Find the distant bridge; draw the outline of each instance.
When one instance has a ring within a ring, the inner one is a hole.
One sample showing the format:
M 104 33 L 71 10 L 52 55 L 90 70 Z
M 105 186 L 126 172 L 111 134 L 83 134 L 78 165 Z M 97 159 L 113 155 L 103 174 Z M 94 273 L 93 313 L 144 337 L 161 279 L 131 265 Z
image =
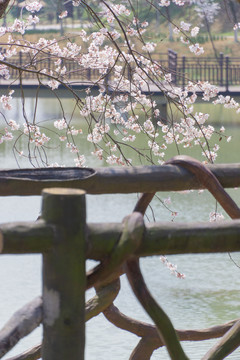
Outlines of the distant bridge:
M 221 53 L 218 58 L 212 57 L 192 57 L 180 56 L 172 50 L 169 50 L 168 53 L 155 54 L 154 59 L 158 61 L 166 70 L 172 74 L 172 81 L 174 85 L 184 88 L 189 80 L 194 82 L 199 80 L 208 81 L 212 84 L 220 87 L 220 93 L 224 94 L 231 93 L 231 95 L 240 95 L 240 58 L 225 56 Z M 99 69 L 83 69 L 79 67 L 77 63 L 69 60 L 63 60 L 64 65 L 66 66 L 67 72 L 66 76 L 68 80 L 74 88 L 85 88 L 94 84 L 97 80 L 99 76 Z M 12 65 L 19 66 L 22 68 L 31 66 L 32 70 L 46 69 L 48 70 L 53 69 L 53 63 L 56 59 L 47 55 L 33 58 L 28 54 L 18 53 L 20 54 L 9 59 Z M 26 72 L 21 72 L 22 80 L 22 84 L 28 87 L 35 87 L 39 84 L 36 78 L 36 73 Z M 4 87 L 9 86 L 11 82 L 19 77 L 19 73 L 17 69 L 10 69 L 10 80 L 5 80 L 0 78 L 0 87 Z M 162 94 L 157 86 L 150 85 L 148 89 L 142 89 L 146 92 L 154 93 L 160 95 Z M 105 81 L 102 85 L 106 85 L 107 81 L 111 84 L 111 72 Z M 11 87 L 19 87 L 20 81 L 16 80 Z

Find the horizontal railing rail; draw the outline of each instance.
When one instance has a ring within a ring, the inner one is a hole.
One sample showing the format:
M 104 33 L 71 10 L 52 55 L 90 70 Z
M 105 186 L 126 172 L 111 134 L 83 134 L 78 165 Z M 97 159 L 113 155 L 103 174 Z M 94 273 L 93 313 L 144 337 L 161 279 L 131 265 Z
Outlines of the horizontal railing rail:
M 86 168 L 82 169 L 76 168 L 51 168 L 0 170 L 0 196 L 23 195 L 40 195 L 42 190 L 47 187 L 69 187 L 85 189 L 90 194 L 132 193 L 145 192 L 168 191 L 179 191 L 191 189 L 201 189 L 204 187 L 196 178 L 192 173 L 178 165 L 170 165 L 154 166 L 122 167 L 106 167 L 94 169 Z M 206 165 L 206 168 L 210 170 L 217 178 L 224 188 L 234 188 L 240 186 L 240 163 L 231 164 L 222 164 Z
M 135 254 L 142 257 L 156 255 L 202 253 L 210 253 L 235 252 L 240 251 L 240 220 L 226 221 L 219 223 L 197 223 L 197 222 L 186 224 L 167 222 L 161 222 L 147 223 L 145 226 L 145 232 L 140 244 Z M 29 254 L 46 253 L 54 248 L 55 236 L 55 228 L 46 224 L 44 221 L 40 220 L 32 223 L 12 223 L 0 225 L 0 244 L 1 254 Z M 87 246 L 86 259 L 101 261 L 110 254 L 116 246 L 123 231 L 123 223 L 88 223 L 87 228 L 88 237 Z

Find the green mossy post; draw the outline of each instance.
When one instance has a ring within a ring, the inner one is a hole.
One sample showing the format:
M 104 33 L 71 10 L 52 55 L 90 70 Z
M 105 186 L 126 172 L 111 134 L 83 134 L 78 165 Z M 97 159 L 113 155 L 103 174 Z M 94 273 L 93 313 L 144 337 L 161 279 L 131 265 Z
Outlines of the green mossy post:
M 84 360 L 85 330 L 85 257 L 86 231 L 86 215 L 85 192 L 82 190 L 57 188 L 51 188 L 43 190 L 42 216 L 46 223 L 55 226 L 55 240 L 54 249 L 43 255 L 43 337 L 42 360 Z

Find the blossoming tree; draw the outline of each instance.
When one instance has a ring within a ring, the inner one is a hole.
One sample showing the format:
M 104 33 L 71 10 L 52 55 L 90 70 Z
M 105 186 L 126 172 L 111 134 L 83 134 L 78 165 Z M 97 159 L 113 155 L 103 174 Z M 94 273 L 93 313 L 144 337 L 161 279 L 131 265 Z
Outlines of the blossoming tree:
M 10 110 L 14 93 L 10 86 L 18 83 L 22 84 L 25 74 L 31 74 L 37 84 L 49 88 L 57 94 L 57 89 L 61 86 L 71 93 L 75 101 L 74 110 L 89 124 L 87 133 L 82 134 L 82 129 L 71 124 L 71 117 L 67 118 L 64 113 L 61 119 L 55 119 L 54 123 L 59 141 L 66 143 L 66 148 L 75 155 L 76 166 L 84 166 L 86 161 L 85 156 L 81 150 L 80 136 L 85 136 L 93 147 L 92 154 L 101 160 L 104 159 L 108 164 L 127 165 L 132 164 L 131 152 L 137 152 L 140 159 L 144 162 L 162 164 L 165 159 L 165 150 L 174 143 L 178 152 L 181 145 L 185 147 L 198 146 L 207 161 L 214 162 L 220 145 L 209 142 L 215 132 L 214 128 L 208 124 L 208 114 L 198 113 L 193 109 L 199 93 L 204 101 L 212 101 L 239 109 L 239 105 L 230 98 L 217 97 L 218 91 L 217 87 L 202 81 L 195 82 L 189 81 L 185 89 L 175 86 L 172 81 L 172 74 L 153 58 L 156 43 L 147 40 L 148 21 L 140 22 L 138 14 L 131 4 L 121 5 L 104 1 L 99 2 L 100 10 L 89 6 L 85 1 L 74 1 L 72 5 L 84 7 L 90 14 L 97 30 L 88 33 L 84 30 L 80 31 L 76 42 L 72 41 L 69 35 L 65 41 L 55 39 L 51 40 L 42 37 L 34 42 L 26 39 L 24 33 L 34 24 L 38 24 L 40 20 L 37 14 L 42 7 L 41 1 L 28 1 L 22 9 L 20 18 L 15 19 L 11 25 L 0 28 L 2 38 L 7 40 L 1 44 L 2 48 L 0 63 L 1 78 L 9 80 L 8 92 L 0 97 L 3 110 Z M 23 154 L 23 150 L 18 146 L 18 142 L 14 143 L 15 154 L 26 156 L 34 162 L 33 151 L 37 148 L 39 153 L 46 153 L 52 139 L 46 135 L 35 118 L 25 118 L 25 123 L 21 124 L 9 119 L 6 112 L 5 125 L 1 138 L 1 142 L 25 137 L 29 143 L 28 154 Z M 200 29 L 184 21 L 174 25 L 174 33 L 180 33 L 181 41 L 198 57 L 205 51 L 194 39 Z M 171 107 L 176 107 L 181 115 L 178 122 L 171 118 L 163 117 L 150 93 L 157 90 L 163 92 Z M 70 79 L 71 71 L 63 64 L 67 62 L 76 64 L 79 77 L 87 84 L 84 96 L 79 96 Z M 169 0 L 161 0 L 159 4 L 147 2 L 155 12 L 161 12 L 162 8 L 171 5 Z M 21 66 L 10 61 L 18 54 L 27 55 L 28 62 Z M 95 70 L 97 74 L 94 79 L 87 82 L 86 73 L 90 70 Z M 145 144 L 140 147 L 135 144 L 139 136 L 144 134 Z M 184 0 L 174 0 L 175 5 L 184 6 Z M 10 78 L 11 68 L 16 70 L 15 79 Z M 93 94 L 92 90 L 97 84 L 99 88 L 98 94 Z M 42 65 L 45 57 L 49 59 L 48 67 Z M 58 15 L 61 19 L 67 16 L 67 10 Z M 43 166 L 50 166 L 46 158 Z M 9 2 L 2 1 L 2 5 Z
M 228 108 L 234 108 L 240 113 L 240 105 L 232 98 L 218 95 L 218 88 L 206 81 L 187 81 L 185 88 L 174 85 L 173 74 L 156 60 L 154 54 L 157 44 L 149 39 L 147 31 L 149 25 L 147 20 L 140 20 L 139 10 L 130 0 L 120 4 L 114 1 L 99 0 L 97 8 L 83 0 L 73 0 L 73 7 L 83 7 L 88 13 L 95 27 L 90 30 L 80 30 L 77 37 L 68 33 L 65 38 L 51 39 L 41 37 L 34 42 L 25 36 L 26 31 L 34 25 L 41 23 L 37 15 L 43 6 L 40 0 L 29 0 L 24 3 L 19 17 L 0 28 L 1 43 L 0 64 L 0 75 L 8 86 L 6 93 L 0 97 L 2 119 L 4 123 L 1 133 L 0 143 L 12 141 L 15 156 L 26 156 L 33 166 L 53 166 L 49 163 L 47 154 L 52 142 L 64 143 L 66 150 L 72 154 L 75 165 L 81 167 L 87 165 L 86 156 L 80 144 L 83 137 L 92 145 L 91 154 L 100 160 L 112 165 L 130 166 L 136 164 L 133 155 L 137 154 L 138 163 L 163 164 L 166 159 L 166 150 L 173 145 L 178 155 L 183 148 L 197 147 L 204 161 L 214 163 L 219 149 L 218 139 L 225 137 L 229 141 L 230 137 L 225 136 L 223 127 L 217 132 L 209 122 L 209 114 L 195 111 L 194 105 L 199 96 L 205 101 L 212 101 L 215 105 L 220 104 Z M 63 116 L 52 121 L 54 129 L 49 136 L 44 125 L 36 119 L 38 95 L 35 100 L 35 110 L 32 117 L 26 115 L 24 101 L 24 81 L 29 74 L 34 81 L 36 87 L 50 89 L 56 98 Z M 176 24 L 172 24 L 174 33 L 179 34 L 181 42 L 189 48 L 190 53 L 200 57 L 205 51 L 195 40 L 200 28 L 183 20 Z M 23 102 L 23 114 L 24 122 L 18 122 L 8 117 L 8 111 L 11 110 L 15 84 L 19 85 Z M 157 1 L 145 0 L 149 10 L 164 16 L 163 9 L 173 3 L 177 6 L 184 6 L 187 0 L 161 0 Z M 178 122 L 173 116 L 162 114 L 155 99 L 152 95 L 156 91 L 162 93 L 171 110 L 176 109 L 179 115 Z M 71 94 L 73 101 L 73 110 L 69 116 L 65 112 L 58 91 L 60 87 Z M 0 15 L 12 13 L 9 0 L 0 0 Z M 177 276 L 183 277 L 165 257 L 161 259 Z M 87 127 L 82 129 L 79 123 L 73 120 L 74 114 L 85 121 Z M 19 58 L 24 56 L 27 61 L 18 64 L 13 61 L 17 54 Z M 85 85 L 84 93 L 79 93 L 76 87 L 76 81 L 78 85 Z M 69 13 L 65 10 L 58 15 L 61 20 L 67 17 Z M 159 346 L 159 342 L 149 345 L 152 351 Z M 197 1 L 197 7 L 202 10 L 202 1 Z M 88 78 L 89 71 L 94 72 L 94 77 Z M 71 80 L 73 72 L 79 80 Z M 28 147 L 22 147 L 25 141 Z M 214 214 L 215 218 L 220 215 Z

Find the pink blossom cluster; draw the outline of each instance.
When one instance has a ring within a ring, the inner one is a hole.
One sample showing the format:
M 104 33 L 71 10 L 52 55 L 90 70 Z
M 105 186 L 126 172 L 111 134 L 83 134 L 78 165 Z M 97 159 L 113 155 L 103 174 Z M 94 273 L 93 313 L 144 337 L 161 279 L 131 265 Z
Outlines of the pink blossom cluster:
M 172 3 L 174 3 L 179 6 L 183 6 L 185 4 L 186 0 L 173 0 L 169 1 L 171 0 L 160 0 L 159 5 L 161 7 L 166 7 L 170 6 L 171 2 L 172 1 Z
M 59 16 L 60 19 L 66 18 L 68 14 L 68 12 L 67 11 L 63 11 Z
M 43 5 L 42 5 L 40 1 L 26 1 L 26 10 L 32 13 L 37 12 L 39 12 L 41 9 Z
M 160 259 L 163 264 L 170 270 L 171 274 L 176 276 L 176 277 L 181 279 L 185 279 L 185 274 L 181 273 L 177 270 L 177 265 L 171 263 L 166 257 L 167 256 L 160 256 Z
M 103 6 L 106 12 L 106 17 L 107 21 L 109 24 L 113 24 L 118 16 L 129 16 L 131 12 L 130 11 L 125 5 L 121 4 L 117 4 L 117 5 L 110 3 L 109 5 L 105 4 L 105 6 Z
M 224 218 L 223 214 L 222 214 L 214 211 L 210 213 L 209 216 L 209 221 L 212 222 L 216 222 L 223 221 L 224 219 Z
M 2 105 L 3 109 L 7 110 L 11 110 L 12 108 L 11 102 L 12 100 L 12 96 L 10 95 L 2 95 L 0 98 L 0 102 Z

